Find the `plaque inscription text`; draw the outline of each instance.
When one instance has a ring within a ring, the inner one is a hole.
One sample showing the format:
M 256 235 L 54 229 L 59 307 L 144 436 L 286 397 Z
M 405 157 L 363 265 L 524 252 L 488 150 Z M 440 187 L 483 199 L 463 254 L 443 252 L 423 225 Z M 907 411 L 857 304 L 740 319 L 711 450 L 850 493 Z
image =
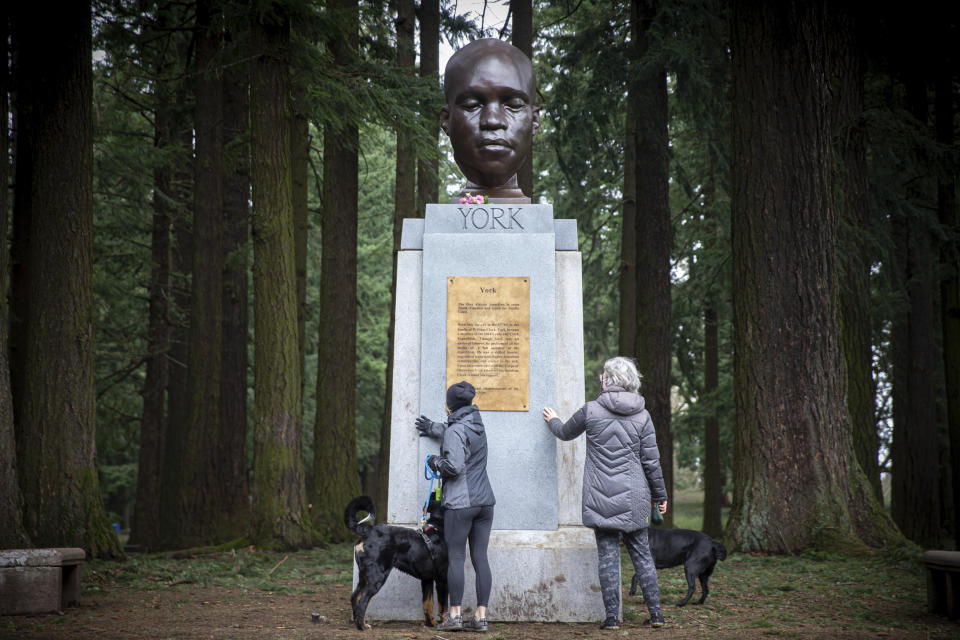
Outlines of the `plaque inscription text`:
M 528 277 L 458 277 L 448 277 L 447 304 L 446 387 L 465 379 L 478 390 L 474 402 L 482 411 L 529 411 L 529 352 L 530 282 Z

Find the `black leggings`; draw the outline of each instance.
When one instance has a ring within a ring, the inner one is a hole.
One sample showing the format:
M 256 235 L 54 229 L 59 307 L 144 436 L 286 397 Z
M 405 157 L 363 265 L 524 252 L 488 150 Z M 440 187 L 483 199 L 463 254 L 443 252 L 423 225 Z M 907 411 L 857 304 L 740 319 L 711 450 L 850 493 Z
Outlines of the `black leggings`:
M 447 509 L 444 514 L 444 536 L 447 547 L 449 561 L 447 575 L 450 606 L 461 606 L 464 588 L 464 569 L 466 544 L 469 539 L 471 559 L 476 574 L 476 584 L 477 606 L 487 606 L 492 584 L 492 576 L 487 556 L 487 550 L 494 512 L 493 505 L 460 509 Z

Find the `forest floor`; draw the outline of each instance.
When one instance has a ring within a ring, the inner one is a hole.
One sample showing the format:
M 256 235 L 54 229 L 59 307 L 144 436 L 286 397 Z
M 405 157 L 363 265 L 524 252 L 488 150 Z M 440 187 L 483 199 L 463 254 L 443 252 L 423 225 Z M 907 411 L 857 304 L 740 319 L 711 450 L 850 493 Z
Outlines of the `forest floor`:
M 383 622 L 371 619 L 372 629 L 360 633 L 350 623 L 351 545 L 341 545 L 286 555 L 260 552 L 252 549 L 175 560 L 136 554 L 124 562 L 93 561 L 84 568 L 82 604 L 57 614 L 0 617 L 0 637 L 22 640 L 207 639 L 396 639 L 427 640 L 470 637 L 474 634 L 438 634 L 417 622 Z M 775 557 L 734 554 L 718 564 L 711 583 L 711 594 L 704 605 L 673 606 L 687 590 L 681 567 L 658 572 L 667 625 L 658 631 L 642 627 L 647 613 L 639 597 L 627 595 L 631 570 L 624 566 L 624 624 L 619 632 L 602 632 L 596 623 L 498 623 L 491 609 L 490 640 L 573 640 L 632 637 L 737 639 L 778 637 L 799 638 L 960 638 L 960 623 L 926 613 L 925 578 L 916 559 L 852 558 L 811 554 Z M 313 612 L 321 615 L 320 622 L 312 623 Z
M 352 545 L 344 544 L 287 554 L 246 549 L 171 560 L 160 554 L 131 554 L 126 561 L 91 561 L 84 566 L 82 604 L 57 614 L 0 617 L 0 639 L 45 640 L 215 639 L 220 640 L 329 640 L 352 639 L 466 640 L 475 634 L 437 633 L 417 621 L 385 622 L 367 618 L 373 629 L 360 632 L 349 622 L 352 573 Z M 501 623 L 490 609 L 489 640 L 571 640 L 629 638 L 745 640 L 751 638 L 876 638 L 935 639 L 960 638 L 960 622 L 927 613 L 925 580 L 918 552 L 910 557 L 886 555 L 856 558 L 807 552 L 796 556 L 767 556 L 735 553 L 718 563 L 710 583 L 711 593 L 704 605 L 674 606 L 687 590 L 682 567 L 661 570 L 658 575 L 667 626 L 656 631 L 641 626 L 648 615 L 640 597 L 627 595 L 632 572 L 626 552 L 622 550 L 624 622 L 619 632 L 601 631 L 596 623 Z M 699 528 L 699 496 L 691 496 L 674 495 L 677 528 Z M 313 613 L 319 614 L 319 623 L 311 622 Z M 409 577 L 413 590 L 420 585 Z M 699 587 L 692 601 L 699 599 Z

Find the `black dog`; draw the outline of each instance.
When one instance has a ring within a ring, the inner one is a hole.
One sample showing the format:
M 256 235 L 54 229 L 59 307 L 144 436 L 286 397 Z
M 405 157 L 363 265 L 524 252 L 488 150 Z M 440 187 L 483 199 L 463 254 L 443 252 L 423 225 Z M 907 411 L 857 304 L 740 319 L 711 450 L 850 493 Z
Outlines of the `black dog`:
M 443 508 L 432 493 L 427 508 L 429 518 L 422 532 L 410 528 L 381 524 L 373 526 L 365 522 L 376 514 L 371 497 L 363 496 L 352 499 L 344 511 L 344 524 L 362 538 L 355 547 L 354 554 L 358 570 L 358 584 L 351 597 L 353 620 L 358 630 L 365 629 L 365 612 L 370 600 L 381 588 L 394 568 L 421 580 L 423 610 L 426 626 L 435 626 L 433 615 L 434 605 L 433 593 L 435 583 L 440 618 L 447 609 L 447 551 L 443 538 Z M 358 523 L 356 516 L 361 510 L 371 515 Z
M 682 529 L 658 529 L 652 527 L 648 529 L 651 552 L 656 569 L 670 568 L 683 564 L 688 586 L 688 591 L 685 597 L 677 603 L 678 608 L 684 606 L 690 599 L 695 591 L 696 579 L 700 580 L 702 595 L 697 604 L 703 604 L 709 593 L 708 583 L 717 561 L 726 559 L 727 551 L 723 545 L 706 534 L 697 531 Z M 636 594 L 639 576 L 635 574 L 631 582 L 630 595 Z

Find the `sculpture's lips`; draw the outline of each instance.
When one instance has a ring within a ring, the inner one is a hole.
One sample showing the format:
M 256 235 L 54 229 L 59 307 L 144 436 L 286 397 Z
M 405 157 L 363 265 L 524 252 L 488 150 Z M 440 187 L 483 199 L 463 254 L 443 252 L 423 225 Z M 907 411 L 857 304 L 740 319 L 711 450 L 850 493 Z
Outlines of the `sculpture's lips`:
M 506 140 L 502 139 L 486 139 L 482 140 L 480 146 L 483 148 L 506 149 L 511 149 L 512 147 Z

